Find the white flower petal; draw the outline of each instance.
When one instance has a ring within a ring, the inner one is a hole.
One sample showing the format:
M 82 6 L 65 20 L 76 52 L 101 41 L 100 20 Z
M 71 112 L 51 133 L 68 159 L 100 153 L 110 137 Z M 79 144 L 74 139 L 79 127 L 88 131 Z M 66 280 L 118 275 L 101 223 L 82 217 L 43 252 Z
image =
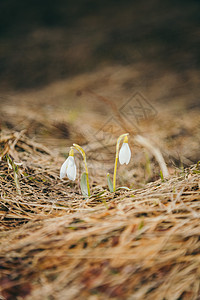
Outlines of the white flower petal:
M 74 181 L 76 177 L 76 165 L 74 159 L 74 157 L 70 156 L 69 165 L 68 163 L 67 171 L 67 175 L 70 180 Z
M 126 153 L 125 148 L 125 144 L 123 143 L 121 148 L 119 152 L 119 160 L 120 164 L 124 164 L 126 160 L 126 155 L 125 151 Z
M 131 157 L 131 151 L 129 146 L 127 142 L 126 144 L 127 144 L 126 148 L 127 148 L 126 152 L 127 150 L 127 158 L 126 163 L 127 165 L 130 161 Z
M 130 162 L 131 154 L 131 153 L 128 143 L 123 143 L 121 148 L 119 152 L 119 160 L 120 164 L 126 164 L 124 163 L 128 164 Z
M 62 165 L 60 169 L 60 179 L 63 179 L 67 174 L 67 168 L 69 161 L 69 156 Z

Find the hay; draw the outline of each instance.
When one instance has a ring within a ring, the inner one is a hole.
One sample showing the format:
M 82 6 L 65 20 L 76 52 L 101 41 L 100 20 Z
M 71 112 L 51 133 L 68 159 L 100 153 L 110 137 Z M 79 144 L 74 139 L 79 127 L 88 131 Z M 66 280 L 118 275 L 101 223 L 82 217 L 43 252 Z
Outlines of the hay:
M 0 174 L 1 199 L 0 214 L 1 219 L 0 272 L 0 290 L 2 299 L 88 299 L 92 300 L 101 299 L 167 299 L 171 300 L 180 299 L 199 299 L 200 293 L 200 192 L 200 173 L 198 165 L 193 166 L 164 181 L 160 180 L 147 184 L 145 188 L 127 191 L 119 190 L 113 196 L 102 186 L 92 185 L 93 196 L 85 200 L 81 195 L 77 184 L 66 181 L 61 182 L 58 177 L 61 160 L 43 146 L 34 142 L 25 136 L 23 132 L 2 134 L 0 143 L 2 156 Z M 9 167 L 9 157 L 12 162 L 23 162 L 15 169 Z

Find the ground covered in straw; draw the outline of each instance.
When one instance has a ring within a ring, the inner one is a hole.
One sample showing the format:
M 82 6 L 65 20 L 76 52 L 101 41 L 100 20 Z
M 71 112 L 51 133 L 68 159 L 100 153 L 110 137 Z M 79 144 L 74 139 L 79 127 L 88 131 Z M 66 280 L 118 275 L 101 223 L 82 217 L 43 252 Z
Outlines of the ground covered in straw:
M 200 141 L 199 26 L 199 1 L 102 1 L 20 1 L 0 1 L 0 183 L 0 300 L 187 300 L 200 300 Z M 81 156 L 76 152 L 77 177 L 74 182 L 59 178 L 60 167 L 68 155 L 70 147 L 74 142 L 84 148 L 87 158 L 91 193 L 90 197 L 84 198 L 81 193 L 80 180 L 84 167 Z M 117 176 L 117 191 L 110 194 L 107 184 L 107 172 L 113 177 L 116 141 L 119 135 L 129 132 L 129 143 L 132 155 L 130 163 L 121 167 L 118 163 Z
M 148 183 L 142 188 L 127 190 L 120 190 L 111 195 L 105 185 L 97 185 L 94 181 L 92 187 L 92 196 L 87 199 L 82 197 L 77 184 L 66 181 L 61 182 L 58 177 L 61 159 L 44 146 L 27 137 L 24 131 L 18 132 L 2 132 L 0 143 L 2 155 L 0 165 L 1 204 L 0 208 L 1 226 L 0 266 L 1 270 L 0 281 L 1 299 L 119 299 L 198 299 L 200 291 L 200 257 L 199 218 L 200 214 L 199 195 L 200 169 L 198 164 L 181 170 L 167 179 L 161 179 Z
M 197 73 L 192 72 L 188 86 L 178 74 L 160 71 L 149 76 L 149 70 L 154 70 L 153 65 L 146 69 L 145 85 L 141 80 L 143 66 L 115 66 L 54 83 L 39 90 L 20 93 L 1 94 L 0 128 L 0 299 L 10 300 L 14 299 L 91 300 L 107 299 L 150 300 L 198 300 L 200 296 L 200 168 L 198 163 L 200 156 L 199 142 L 200 138 L 198 91 L 199 86 Z M 80 176 L 84 169 L 80 155 L 75 152 L 75 158 L 77 165 L 77 179 L 73 183 L 66 178 L 61 181 L 59 177 L 59 168 L 68 155 L 69 147 L 74 143 L 81 145 L 86 151 L 89 173 L 91 196 L 85 199 L 80 190 Z M 118 166 L 117 187 L 126 187 L 130 189 L 119 189 L 114 193 L 110 193 L 107 186 L 106 176 L 108 172 L 113 176 L 116 140 L 119 135 L 129 131 L 129 140 L 132 156 L 129 166 Z M 158 149 L 167 165 L 169 176 L 162 176 L 163 164 L 158 159 Z M 141 137 L 145 138 L 148 143 L 141 143 Z

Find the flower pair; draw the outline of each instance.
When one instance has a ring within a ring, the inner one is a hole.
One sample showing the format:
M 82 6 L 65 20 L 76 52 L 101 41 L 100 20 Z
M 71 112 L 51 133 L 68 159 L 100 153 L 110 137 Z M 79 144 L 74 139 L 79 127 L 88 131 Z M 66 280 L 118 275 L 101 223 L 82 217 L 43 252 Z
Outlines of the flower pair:
M 85 172 L 82 174 L 81 179 L 81 189 L 83 194 L 87 196 L 91 195 L 90 194 L 90 191 L 88 175 L 88 171 L 85 152 L 84 151 L 79 145 L 75 144 L 74 143 L 70 150 L 69 155 L 69 156 L 62 165 L 60 171 L 60 179 L 62 179 L 67 175 L 68 178 L 73 181 L 76 179 L 76 166 L 74 158 L 74 149 L 78 150 L 78 151 L 82 156 L 84 161 L 85 167 Z M 117 139 L 116 148 L 116 153 L 114 171 L 113 180 L 113 184 L 111 181 L 109 173 L 107 176 L 108 184 L 108 185 L 111 192 L 115 192 L 116 188 L 116 183 L 117 163 L 119 159 L 120 164 L 127 164 L 130 162 L 131 156 L 131 152 L 128 143 L 128 133 L 125 134 L 123 134 Z M 119 150 L 120 143 L 123 138 L 123 143 L 121 149 Z

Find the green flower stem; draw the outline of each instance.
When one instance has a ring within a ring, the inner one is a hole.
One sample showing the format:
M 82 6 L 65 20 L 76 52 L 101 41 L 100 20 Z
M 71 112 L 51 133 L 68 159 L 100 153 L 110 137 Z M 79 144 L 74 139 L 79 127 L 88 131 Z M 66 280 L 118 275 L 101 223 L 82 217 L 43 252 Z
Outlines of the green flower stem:
M 114 168 L 113 183 L 113 192 L 115 192 L 116 188 L 116 180 L 117 166 L 119 154 L 119 147 L 121 140 L 129 135 L 127 132 L 126 134 L 124 134 L 120 135 L 118 139 L 117 138 L 116 149 L 115 164 Z
M 115 192 L 116 188 L 116 176 L 117 168 L 118 158 L 116 154 L 115 163 L 114 169 L 113 182 L 113 192 Z
M 88 169 L 87 165 L 86 156 L 84 151 L 79 145 L 75 144 L 73 144 L 74 148 L 82 155 L 85 166 L 86 180 L 87 184 L 88 196 L 92 195 L 90 193 L 89 180 L 88 173 Z

